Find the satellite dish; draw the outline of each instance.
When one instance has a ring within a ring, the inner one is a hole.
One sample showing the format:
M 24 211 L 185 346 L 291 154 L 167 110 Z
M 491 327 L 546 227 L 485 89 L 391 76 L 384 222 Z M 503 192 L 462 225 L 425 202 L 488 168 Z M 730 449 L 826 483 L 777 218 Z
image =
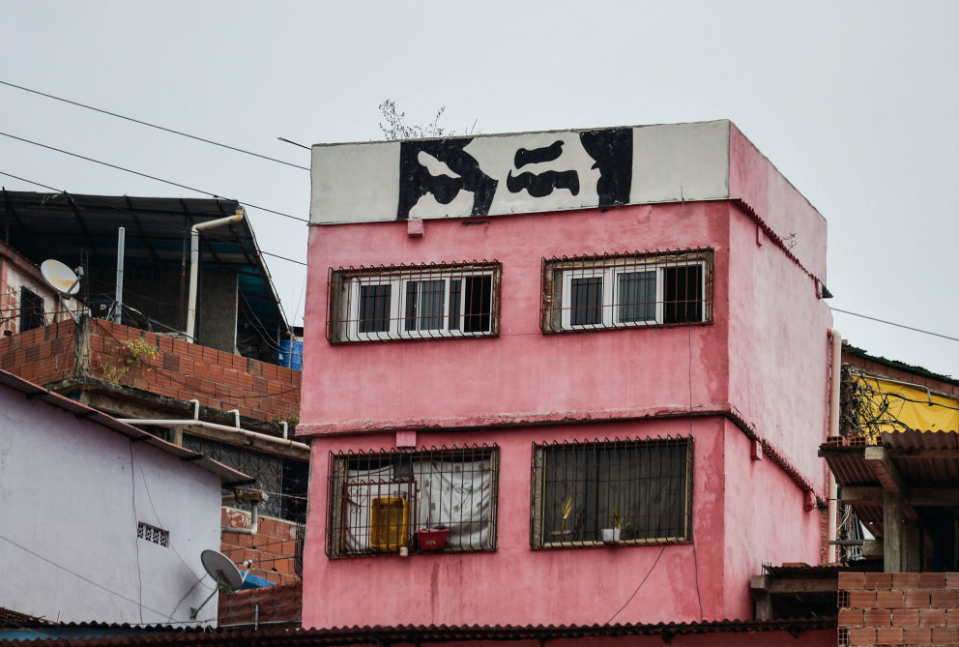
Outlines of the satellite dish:
M 224 587 L 232 592 L 241 589 L 248 573 L 241 574 L 234 562 L 220 552 L 208 548 L 201 553 L 201 562 L 206 572 L 217 582 L 218 586 Z M 199 612 L 212 597 L 219 591 L 216 587 L 213 592 L 197 607 L 191 609 L 191 619 L 195 620 Z
M 47 283 L 55 290 L 59 293 L 70 296 L 76 294 L 79 290 L 80 279 L 75 272 L 62 262 L 54 259 L 48 259 L 43 262 L 40 267 L 41 274 Z
M 206 549 L 201 554 L 201 563 L 208 574 L 216 580 L 218 584 L 227 588 L 231 591 L 239 590 L 242 586 L 245 578 L 240 573 L 235 564 L 227 557 L 221 553 L 211 549 Z

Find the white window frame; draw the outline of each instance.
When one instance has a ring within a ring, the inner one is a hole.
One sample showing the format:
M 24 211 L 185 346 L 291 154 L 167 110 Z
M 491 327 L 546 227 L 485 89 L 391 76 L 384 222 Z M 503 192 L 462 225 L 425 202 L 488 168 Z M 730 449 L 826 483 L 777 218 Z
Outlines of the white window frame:
M 594 257 L 553 259 L 545 261 L 546 282 L 556 285 L 555 292 L 548 288 L 544 296 L 544 311 L 543 332 L 567 332 L 652 326 L 697 324 L 711 321 L 712 250 L 693 250 L 691 251 Z M 700 319 L 691 321 L 667 322 L 665 302 L 666 286 L 666 271 L 669 269 L 700 266 Z M 618 285 L 620 275 L 655 272 L 654 318 L 634 321 L 620 321 L 621 298 Z M 602 278 L 601 321 L 596 323 L 573 324 L 573 280 L 583 278 Z
M 346 320 L 330 321 L 333 342 L 365 342 L 391 340 L 478 337 L 496 336 L 498 332 L 499 303 L 498 286 L 501 268 L 497 262 L 480 264 L 397 268 L 387 268 L 381 273 L 367 271 L 345 272 L 345 283 L 336 295 L 336 287 L 331 285 L 333 303 L 330 313 L 340 311 Z M 411 282 L 443 281 L 441 324 L 440 328 L 406 330 L 406 305 Z M 379 332 L 364 332 L 360 330 L 361 291 L 364 286 L 390 285 L 390 293 L 387 330 Z M 490 279 L 490 302 L 489 325 L 484 331 L 465 331 L 467 317 L 466 278 L 484 276 Z M 451 289 L 457 280 L 461 284 L 456 328 L 450 328 Z M 346 299 L 346 309 L 338 300 Z
M 638 265 L 634 267 L 615 266 L 599 268 L 588 267 L 562 270 L 563 282 L 562 324 L 563 330 L 578 330 L 617 327 L 626 327 L 660 325 L 664 324 L 665 269 L 670 268 L 699 266 L 701 270 L 700 275 L 700 292 L 703 304 L 701 308 L 702 313 L 699 321 L 692 321 L 683 323 L 700 323 L 706 320 L 705 296 L 706 278 L 706 268 L 704 260 L 678 263 L 666 263 L 651 265 Z M 630 321 L 619 321 L 620 295 L 616 294 L 620 275 L 655 272 L 655 316 L 654 320 Z M 601 305 L 602 321 L 596 324 L 572 324 L 573 298 L 572 281 L 575 279 L 600 277 L 603 279 L 602 301 Z

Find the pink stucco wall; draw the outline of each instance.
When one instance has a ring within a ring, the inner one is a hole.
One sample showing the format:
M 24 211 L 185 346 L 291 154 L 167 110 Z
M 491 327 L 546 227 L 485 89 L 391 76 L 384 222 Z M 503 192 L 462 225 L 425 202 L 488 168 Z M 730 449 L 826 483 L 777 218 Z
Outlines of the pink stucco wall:
M 755 461 L 751 455 L 751 441 L 731 423 L 727 421 L 723 446 L 725 470 L 723 542 L 724 578 L 729 585 L 724 588 L 724 604 L 728 617 L 750 617 L 752 604 L 747 585 L 751 576 L 762 573 L 763 564 L 779 565 L 785 562 L 802 562 L 818 565 L 820 558 L 820 513 L 818 509 L 806 510 L 804 493 L 789 478 L 782 469 L 767 457 Z
M 729 262 L 729 364 L 729 399 L 761 436 L 786 455 L 792 464 L 818 488 L 817 493 L 823 498 L 825 463 L 817 457 L 818 446 L 825 440 L 828 399 L 827 391 L 830 356 L 828 332 L 832 325 L 832 316 L 827 304 L 817 294 L 815 282 L 790 259 L 747 217 L 730 217 Z
M 629 207 L 568 213 L 502 217 L 468 227 L 458 220 L 427 221 L 423 238 L 407 237 L 406 222 L 312 227 L 309 254 L 310 267 L 306 321 L 311 322 L 306 338 L 304 378 L 299 434 L 403 428 L 442 428 L 590 418 L 611 419 L 658 413 L 672 409 L 721 404 L 727 401 L 726 321 L 729 205 L 721 202 Z M 399 342 L 330 346 L 322 335 L 329 267 L 464 261 L 497 259 L 503 263 L 501 333 L 498 338 Z M 714 321 L 712 325 L 574 334 L 542 335 L 539 324 L 543 257 L 709 247 L 715 250 Z
M 607 622 L 627 601 L 650 570 L 649 578 L 637 595 L 616 618 L 618 623 L 715 620 L 731 617 L 723 601 L 723 443 L 725 420 L 714 417 L 581 426 L 558 426 L 487 430 L 481 438 L 500 447 L 497 550 L 487 553 L 389 555 L 329 560 L 324 550 L 327 470 L 329 452 L 349 449 L 394 447 L 395 434 L 374 434 L 359 440 L 344 437 L 322 439 L 314 444 L 311 465 L 311 511 L 308 526 L 309 541 L 305 558 L 303 627 L 420 624 L 590 624 Z M 531 550 L 530 545 L 530 470 L 533 443 L 557 440 L 591 440 L 597 437 L 642 438 L 672 435 L 694 437 L 693 542 L 684 544 Z M 454 445 L 479 433 L 419 433 L 419 445 Z
M 755 210 L 767 225 L 782 238 L 788 238 L 791 246 L 790 253 L 796 256 L 805 268 L 823 283 L 827 282 L 826 260 L 827 248 L 827 227 L 825 219 L 815 208 L 741 132 L 734 124 L 729 123 L 729 197 L 742 200 Z
M 757 220 L 734 200 L 497 217 L 488 221 L 430 220 L 422 237 L 408 237 L 406 222 L 311 227 L 304 382 L 299 436 L 313 436 L 310 521 L 305 563 L 303 625 L 321 627 L 375 624 L 590 624 L 606 622 L 629 597 L 663 551 L 644 588 L 616 620 L 620 622 L 681 622 L 751 617 L 747 583 L 766 561 L 818 561 L 818 513 L 805 511 L 803 490 L 773 460 L 751 461 L 745 429 L 770 443 L 821 494 L 824 472 L 814 453 L 825 431 L 828 311 L 817 296 L 816 281 L 768 237 L 757 236 Z M 329 560 L 325 554 L 328 452 L 332 450 L 391 448 L 399 429 L 419 429 L 419 445 L 495 442 L 501 447 L 498 550 L 492 553 L 391 556 Z M 529 544 L 531 443 L 555 440 L 688 434 L 695 435 L 694 542 L 674 545 L 532 551 Z M 498 259 L 502 264 L 501 335 L 496 338 L 330 345 L 325 338 L 328 268 L 465 261 Z M 706 247 L 715 251 L 712 324 L 546 335 L 539 328 L 542 258 Z M 808 245 L 821 245 L 824 263 L 825 227 L 810 227 Z M 741 143 L 736 155 L 753 165 L 762 163 Z

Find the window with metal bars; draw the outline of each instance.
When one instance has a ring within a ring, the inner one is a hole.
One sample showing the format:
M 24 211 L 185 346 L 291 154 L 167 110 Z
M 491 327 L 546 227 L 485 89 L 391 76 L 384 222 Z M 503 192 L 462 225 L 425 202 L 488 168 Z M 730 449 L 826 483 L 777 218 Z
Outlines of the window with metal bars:
M 483 445 L 459 448 L 436 448 L 408 451 L 330 454 L 327 553 L 330 557 L 399 553 L 490 551 L 496 548 L 496 521 L 499 447 Z
M 495 336 L 499 330 L 499 289 L 501 265 L 495 262 L 475 262 L 459 264 L 402 266 L 383 268 L 354 268 L 331 270 L 329 283 L 330 289 L 329 317 L 327 329 L 328 339 L 333 343 L 462 337 Z
M 142 522 L 138 522 L 137 531 L 137 538 L 165 547 L 169 546 L 169 531 L 158 528 Z
M 712 314 L 713 254 L 711 250 L 688 251 L 544 259 L 542 329 L 547 333 L 657 325 L 711 322 Z
M 691 532 L 692 466 L 692 437 L 667 438 L 639 440 L 613 440 L 535 445 L 533 454 L 531 543 L 534 548 L 599 545 L 604 543 L 637 544 L 689 541 Z
M 26 287 L 21 287 L 20 294 L 20 327 L 19 332 L 24 332 L 38 328 L 46 325 L 44 298 Z

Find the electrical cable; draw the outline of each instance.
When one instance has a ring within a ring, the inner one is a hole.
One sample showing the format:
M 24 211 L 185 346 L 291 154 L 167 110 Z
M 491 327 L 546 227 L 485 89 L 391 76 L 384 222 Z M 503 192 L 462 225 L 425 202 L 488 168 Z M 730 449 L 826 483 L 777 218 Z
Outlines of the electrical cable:
M 26 143 L 97 164 L 177 187 L 216 198 L 225 198 L 222 195 L 169 180 L 100 160 L 62 149 L 8 133 L 0 131 L 0 135 L 18 141 Z M 308 219 L 303 218 L 247 202 L 236 200 L 238 204 L 298 221 L 309 223 Z
M 131 479 L 131 492 L 134 523 L 139 524 L 138 514 L 136 510 L 136 493 L 135 472 L 133 443 L 132 439 L 129 443 Z M 140 563 L 139 537 L 134 538 L 135 545 L 138 587 L 138 611 L 141 624 L 143 620 L 142 608 L 143 610 L 142 595 L 142 575 Z
M 631 595 L 623 605 L 605 624 L 608 625 L 628 606 L 638 593 L 650 576 L 658 563 L 664 552 L 667 544 L 664 543 L 659 553 L 645 576 Z
M 58 101 L 145 126 L 198 141 L 295 168 L 308 171 L 310 168 L 223 143 L 201 137 L 120 114 L 40 91 L 0 80 L 0 85 L 4 85 Z
M 56 568 L 65 572 L 103 591 L 132 604 L 141 604 L 136 600 L 128 597 L 104 586 L 76 572 L 71 570 L 36 552 L 18 543 L 7 537 L 0 535 L 0 539 Z M 162 617 L 163 613 L 148 606 L 142 605 L 140 606 Z M 142 622 L 139 624 L 148 624 Z
M 832 311 L 858 317 L 877 322 L 929 335 L 953 341 L 959 342 L 959 338 L 954 337 L 930 331 L 885 320 L 833 307 L 830 307 Z

